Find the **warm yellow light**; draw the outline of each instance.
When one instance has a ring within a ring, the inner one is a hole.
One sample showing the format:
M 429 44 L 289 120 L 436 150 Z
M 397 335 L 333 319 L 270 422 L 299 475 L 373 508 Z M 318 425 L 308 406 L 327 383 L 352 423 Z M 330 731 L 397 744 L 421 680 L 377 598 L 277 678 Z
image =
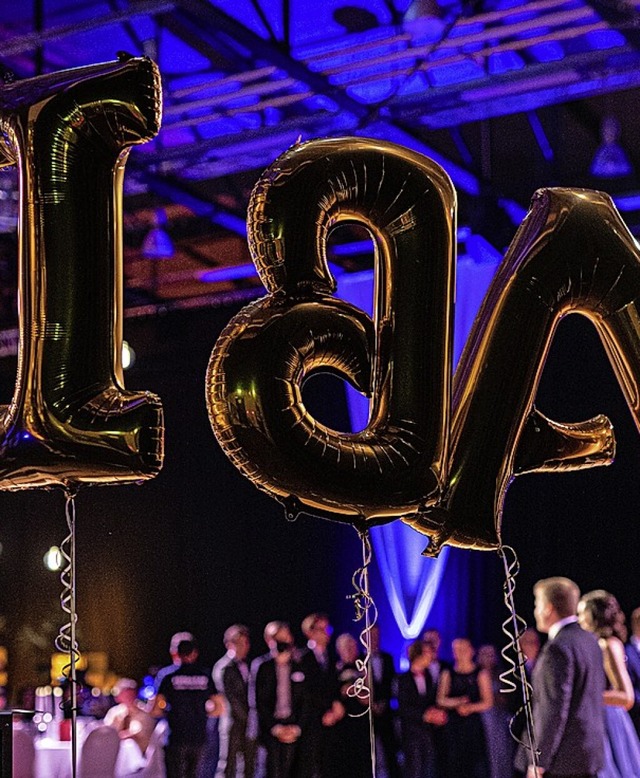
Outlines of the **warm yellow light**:
M 136 355 L 133 349 L 126 340 L 123 340 L 122 345 L 122 364 L 123 370 L 126 370 L 134 364 Z
M 46 568 L 51 571 L 59 571 L 62 566 L 62 555 L 59 548 L 56 546 L 51 546 L 44 556 L 43 559 Z

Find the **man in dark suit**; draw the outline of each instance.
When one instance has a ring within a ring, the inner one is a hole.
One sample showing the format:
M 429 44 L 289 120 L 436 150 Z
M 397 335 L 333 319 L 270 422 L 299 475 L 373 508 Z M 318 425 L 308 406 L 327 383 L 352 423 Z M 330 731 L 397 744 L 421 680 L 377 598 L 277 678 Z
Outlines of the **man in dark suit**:
M 272 637 L 270 654 L 252 664 L 252 684 L 260 739 L 266 749 L 266 778 L 296 778 L 300 773 L 300 761 L 299 744 L 305 724 L 305 676 L 299 664 L 289 627 L 283 622 L 272 622 L 278 627 Z
M 537 774 L 530 762 L 527 777 L 594 778 L 604 762 L 604 712 L 603 695 L 605 684 L 602 654 L 596 638 L 578 625 L 576 615 L 580 593 L 576 583 L 566 578 L 557 577 L 541 580 L 534 586 L 536 626 L 540 632 L 548 634 L 549 639 L 539 656 L 533 671 L 533 712 L 536 741 L 540 753 Z
M 629 712 L 637 732 L 640 737 L 640 608 L 636 608 L 631 615 L 631 637 L 625 648 L 627 659 L 627 667 L 634 689 L 634 704 Z
M 336 663 L 329 651 L 332 629 L 328 616 L 323 613 L 312 613 L 304 619 L 301 625 L 302 632 L 307 639 L 307 648 L 301 653 L 300 663 L 307 680 L 307 726 L 301 746 L 303 767 L 302 778 L 331 778 L 335 771 L 334 759 L 337 752 L 335 745 L 339 737 L 335 729 L 336 725 L 345 715 L 345 709 L 340 699 L 340 687 L 336 670 Z
M 438 629 L 434 628 L 429 628 L 424 631 L 422 638 L 423 642 L 432 648 L 433 652 L 433 658 L 428 667 L 428 669 L 436 690 L 443 670 L 451 670 L 452 666 L 451 662 L 441 659 L 440 652 L 442 641 L 441 635 Z M 432 733 L 433 740 L 437 756 L 438 774 L 443 777 L 447 776 L 448 756 L 448 752 L 447 733 L 444 727 L 434 727 Z M 456 778 L 454 775 L 450 778 Z
M 250 648 L 250 639 L 248 627 L 236 623 L 224 632 L 224 642 L 227 652 L 213 667 L 213 680 L 218 691 L 224 695 L 226 702 L 226 711 L 222 720 L 222 743 L 227 747 L 220 750 L 226 755 L 225 778 L 236 778 L 238 758 L 242 758 L 244 765 L 244 778 L 253 778 L 255 762 L 256 746 L 255 740 L 248 732 L 249 710 L 249 697 L 248 693 L 249 671 L 246 661 Z
M 400 720 L 404 758 L 404 778 L 422 778 L 428 776 L 438 778 L 443 774 L 438 768 L 437 754 L 433 737 L 435 732 L 443 727 L 447 719 L 447 713 L 436 707 L 436 696 L 437 688 L 428 669 L 435 656 L 433 645 L 417 640 L 409 646 L 408 655 L 411 669 L 398 677 L 398 708 Z

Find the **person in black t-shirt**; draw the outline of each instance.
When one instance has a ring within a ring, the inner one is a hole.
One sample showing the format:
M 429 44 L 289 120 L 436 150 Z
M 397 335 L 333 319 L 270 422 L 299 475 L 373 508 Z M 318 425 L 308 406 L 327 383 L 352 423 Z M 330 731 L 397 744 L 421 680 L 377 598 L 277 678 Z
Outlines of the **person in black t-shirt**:
M 206 724 L 208 716 L 219 716 L 224 708 L 221 698 L 217 693 L 210 672 L 197 664 L 198 649 L 194 641 L 184 640 L 178 645 L 178 654 L 181 664 L 175 671 L 165 676 L 160 683 L 154 707 L 154 715 L 165 714 L 169 727 L 169 735 L 165 753 L 167 778 L 196 778 L 206 739 Z

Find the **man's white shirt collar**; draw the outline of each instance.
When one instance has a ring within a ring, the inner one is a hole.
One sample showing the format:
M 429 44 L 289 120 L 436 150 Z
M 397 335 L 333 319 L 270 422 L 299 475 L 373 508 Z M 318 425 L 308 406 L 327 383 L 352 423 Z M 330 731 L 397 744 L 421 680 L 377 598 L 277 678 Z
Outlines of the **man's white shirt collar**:
M 562 628 L 567 625 L 578 621 L 577 616 L 572 616 L 566 617 L 556 622 L 549 628 L 548 635 L 549 639 L 552 640 L 556 637 Z

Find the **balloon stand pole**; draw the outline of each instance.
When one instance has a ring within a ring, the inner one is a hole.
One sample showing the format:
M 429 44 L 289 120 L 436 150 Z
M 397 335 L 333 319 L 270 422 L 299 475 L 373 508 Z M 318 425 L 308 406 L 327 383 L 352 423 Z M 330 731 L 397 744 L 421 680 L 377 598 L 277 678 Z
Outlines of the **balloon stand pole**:
M 502 625 L 502 631 L 509 639 L 509 643 L 502 649 L 501 653 L 509 668 L 499 676 L 502 685 L 501 692 L 506 693 L 516 692 L 518 687 L 522 690 L 523 705 L 511 720 L 509 729 L 512 737 L 526 749 L 529 754 L 529 762 L 533 767 L 536 778 L 540 775 L 538 769 L 538 759 L 539 755 L 535 735 L 531 695 L 532 689 L 526 675 L 526 658 L 520 645 L 519 638 L 527 627 L 526 623 L 516 612 L 514 597 L 516 585 L 516 577 L 519 571 L 519 560 L 513 547 L 501 545 L 498 550 L 504 566 L 505 574 L 505 581 L 503 585 L 504 599 L 509 615 Z M 519 713 L 524 713 L 526 728 L 526 737 L 523 741 L 513 733 L 512 726 Z M 516 662 L 512 657 L 515 652 Z M 511 560 L 507 559 L 510 554 Z
M 68 533 L 60 546 L 60 550 L 64 563 L 60 576 L 62 591 L 60 597 L 61 608 L 68 617 L 67 623 L 62 626 L 55 641 L 56 650 L 69 655 L 69 663 L 64 669 L 70 694 L 69 698 L 71 721 L 71 744 L 72 778 L 76 778 L 78 749 L 77 730 L 78 695 L 77 690 L 77 665 L 79 657 L 76 633 L 77 616 L 76 605 L 76 522 L 75 495 L 68 492 L 66 496 L 66 503 L 65 510 Z
M 359 636 L 359 640 L 365 651 L 365 658 L 356 660 L 356 667 L 361 674 L 347 690 L 347 695 L 367 701 L 367 707 L 360 714 L 348 714 L 353 717 L 368 715 L 372 776 L 376 776 L 376 749 L 373 710 L 373 677 L 371 639 L 371 630 L 377 620 L 377 608 L 369 590 L 369 568 L 372 558 L 372 548 L 369 534 L 367 530 L 358 532 L 362 545 L 362 566 L 355 571 L 352 577 L 352 581 L 355 592 L 348 597 L 354 601 L 355 613 L 354 621 L 358 622 L 364 618 L 364 627 Z

